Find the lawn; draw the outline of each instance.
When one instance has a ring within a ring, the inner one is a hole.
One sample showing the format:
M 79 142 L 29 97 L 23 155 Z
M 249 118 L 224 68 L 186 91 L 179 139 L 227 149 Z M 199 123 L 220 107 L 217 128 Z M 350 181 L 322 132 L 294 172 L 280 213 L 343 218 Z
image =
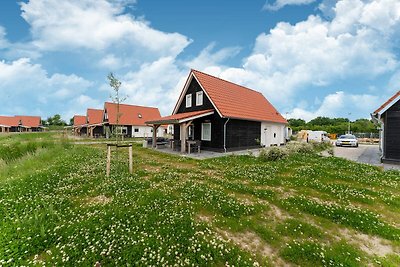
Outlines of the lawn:
M 31 265 L 92 266 L 98 261 L 103 266 L 183 265 L 208 266 L 297 266 L 400 266 L 400 171 L 383 171 L 379 168 L 355 163 L 334 157 L 325 158 L 313 153 L 296 153 L 278 161 L 266 161 L 250 156 L 231 156 L 201 161 L 167 155 L 134 145 L 134 174 L 128 174 L 126 149 L 113 153 L 112 174 L 108 179 L 105 175 L 105 145 L 73 145 L 54 134 L 0 136 L 0 266 Z

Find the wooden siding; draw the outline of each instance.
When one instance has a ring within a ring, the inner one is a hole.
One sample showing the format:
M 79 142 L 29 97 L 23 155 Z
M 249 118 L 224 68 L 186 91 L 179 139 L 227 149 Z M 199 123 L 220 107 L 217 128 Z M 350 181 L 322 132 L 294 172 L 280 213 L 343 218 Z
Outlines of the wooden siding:
M 183 97 L 183 100 L 177 111 L 177 113 L 183 113 L 188 112 L 205 110 L 210 109 L 214 109 L 214 108 L 211 102 L 208 98 L 205 93 L 197 82 L 196 79 L 193 78 L 190 84 L 186 93 Z M 197 106 L 196 105 L 196 92 L 200 92 L 198 91 L 203 91 L 203 105 Z M 192 96 L 192 105 L 190 108 L 186 108 L 186 95 L 188 95 L 189 94 L 193 95 Z
M 227 135 L 226 140 L 226 147 L 230 150 L 243 149 L 251 147 L 260 147 L 259 143 L 261 138 L 261 122 L 230 119 L 226 126 Z
M 395 160 L 400 161 L 400 101 L 397 102 L 385 112 L 384 117 L 385 122 L 384 127 L 385 127 L 384 132 L 385 135 L 384 140 L 384 159 L 389 160 Z

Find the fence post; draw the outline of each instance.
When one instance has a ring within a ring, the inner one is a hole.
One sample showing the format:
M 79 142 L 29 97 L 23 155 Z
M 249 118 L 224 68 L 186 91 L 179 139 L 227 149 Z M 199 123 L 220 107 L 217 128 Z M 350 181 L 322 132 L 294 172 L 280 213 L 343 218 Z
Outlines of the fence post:
M 129 148 L 129 173 L 132 174 L 133 172 L 133 162 L 132 149 L 132 145 L 130 145 Z
M 110 172 L 111 158 L 111 145 L 107 144 L 107 161 L 106 172 L 106 176 L 108 177 L 110 176 Z

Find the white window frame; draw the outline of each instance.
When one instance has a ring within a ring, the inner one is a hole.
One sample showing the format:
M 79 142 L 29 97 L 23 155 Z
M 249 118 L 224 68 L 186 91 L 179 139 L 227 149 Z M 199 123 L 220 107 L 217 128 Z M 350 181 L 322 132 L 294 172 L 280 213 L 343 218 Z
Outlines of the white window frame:
M 201 126 L 202 124 L 201 131 L 201 140 L 204 141 L 211 141 L 211 123 L 202 123 Z M 209 136 L 204 136 L 204 127 L 205 125 L 209 125 Z
M 188 108 L 192 107 L 192 94 L 187 94 L 186 97 L 186 108 Z
M 203 91 L 200 91 L 196 92 L 196 106 L 200 106 L 203 105 Z

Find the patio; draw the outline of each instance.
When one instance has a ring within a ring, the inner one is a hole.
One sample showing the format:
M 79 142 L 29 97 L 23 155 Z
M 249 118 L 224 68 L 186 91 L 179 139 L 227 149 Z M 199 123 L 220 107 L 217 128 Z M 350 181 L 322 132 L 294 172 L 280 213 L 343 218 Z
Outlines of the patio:
M 232 155 L 249 155 L 258 156 L 260 151 L 260 149 L 259 148 L 255 149 L 239 150 L 240 151 L 228 152 L 216 152 L 207 150 L 203 150 L 202 149 L 200 153 L 188 153 L 176 151 L 169 147 L 159 148 L 153 148 L 153 147 L 149 149 L 152 149 L 158 151 L 162 153 L 170 154 L 185 157 L 202 160 L 205 159 L 221 157 Z

